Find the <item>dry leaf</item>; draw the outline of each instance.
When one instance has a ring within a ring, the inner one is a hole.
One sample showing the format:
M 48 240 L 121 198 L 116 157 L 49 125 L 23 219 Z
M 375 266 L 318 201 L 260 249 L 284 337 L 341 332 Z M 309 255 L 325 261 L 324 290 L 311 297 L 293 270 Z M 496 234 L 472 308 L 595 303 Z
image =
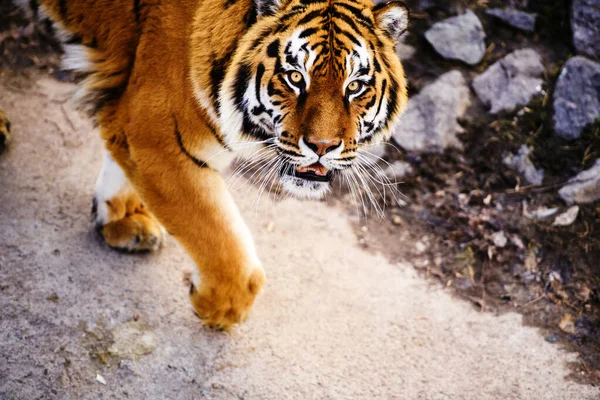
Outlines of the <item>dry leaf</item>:
M 570 314 L 565 314 L 561 319 L 559 323 L 559 328 L 563 331 L 570 334 L 574 334 L 575 332 L 575 324 L 574 317 Z

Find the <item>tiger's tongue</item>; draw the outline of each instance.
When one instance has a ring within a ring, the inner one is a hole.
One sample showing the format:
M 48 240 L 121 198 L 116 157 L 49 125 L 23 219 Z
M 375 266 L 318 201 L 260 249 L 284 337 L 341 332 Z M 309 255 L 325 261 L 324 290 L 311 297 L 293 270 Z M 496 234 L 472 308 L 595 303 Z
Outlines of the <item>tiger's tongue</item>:
M 319 176 L 326 176 L 328 172 L 328 169 L 321 164 L 319 163 L 315 163 L 306 167 L 296 167 L 296 171 L 300 173 L 312 172 Z

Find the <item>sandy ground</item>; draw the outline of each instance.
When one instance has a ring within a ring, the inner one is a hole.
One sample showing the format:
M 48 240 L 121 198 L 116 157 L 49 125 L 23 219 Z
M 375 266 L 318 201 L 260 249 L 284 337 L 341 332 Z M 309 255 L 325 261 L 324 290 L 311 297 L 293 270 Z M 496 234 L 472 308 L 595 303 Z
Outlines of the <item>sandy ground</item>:
M 143 256 L 124 255 L 109 250 L 93 233 L 89 215 L 92 190 L 101 162 L 101 144 L 88 121 L 77 113 L 68 97 L 74 86 L 44 78 L 25 80 L 6 72 L 0 77 L 0 104 L 12 119 L 15 140 L 9 152 L 0 157 L 0 399 L 451 399 L 600 399 L 600 389 L 576 384 L 565 377 L 570 373 L 567 364 L 576 357 L 545 341 L 535 329 L 522 326 L 519 314 L 495 315 L 478 312 L 437 285 L 419 278 L 408 261 L 393 264 L 360 248 L 345 211 L 321 202 L 286 200 L 254 212 L 256 193 L 243 189 L 235 194 L 253 232 L 268 275 L 268 284 L 247 322 L 225 334 L 202 327 L 189 306 L 184 275 L 193 269 L 190 260 L 171 238 L 159 254 Z M 399 234 L 398 246 L 413 246 L 402 242 Z

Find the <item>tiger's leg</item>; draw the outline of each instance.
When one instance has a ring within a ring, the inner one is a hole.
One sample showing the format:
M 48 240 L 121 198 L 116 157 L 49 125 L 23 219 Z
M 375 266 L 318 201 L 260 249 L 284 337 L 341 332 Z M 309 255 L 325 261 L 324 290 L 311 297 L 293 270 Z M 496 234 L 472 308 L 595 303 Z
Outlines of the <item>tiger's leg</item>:
M 109 246 L 116 249 L 132 252 L 149 251 L 157 250 L 161 245 L 163 238 L 163 229 L 153 215 L 148 211 L 127 179 L 123 171 L 110 155 L 106 152 L 103 165 L 95 187 L 93 213 L 98 231 Z
M 10 123 L 5 113 L 0 108 L 0 154 L 6 148 L 10 138 Z
M 196 265 L 190 290 L 190 299 L 195 312 L 207 326 L 225 329 L 246 318 L 265 281 L 264 271 L 256 253 L 252 237 L 220 174 L 215 170 L 197 162 L 189 154 L 181 149 L 182 143 L 177 141 L 177 126 L 168 125 L 169 117 L 162 119 L 162 123 L 148 118 L 139 125 L 130 123 L 126 149 L 114 145 L 125 140 L 108 140 L 109 147 L 144 202 L 167 230 L 186 250 Z M 199 134 L 199 125 L 190 125 L 185 129 Z M 102 133 L 106 139 L 120 134 L 106 131 Z

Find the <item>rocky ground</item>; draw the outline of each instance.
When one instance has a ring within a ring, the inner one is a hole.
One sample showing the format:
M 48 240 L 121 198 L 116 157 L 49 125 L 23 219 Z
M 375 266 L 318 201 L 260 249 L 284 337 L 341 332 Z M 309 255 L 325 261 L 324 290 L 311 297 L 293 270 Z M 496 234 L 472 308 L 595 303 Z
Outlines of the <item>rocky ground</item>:
M 121 389 L 134 399 L 164 387 L 166 397 L 255 398 L 258 393 L 299 393 L 299 398 L 514 398 L 595 398 L 594 386 L 575 386 L 573 381 L 594 385 L 600 383 L 600 232 L 600 160 L 600 80 L 598 46 L 599 4 L 596 0 L 552 1 L 419 1 L 410 2 L 414 21 L 400 49 L 410 84 L 411 104 L 390 145 L 372 150 L 387 161 L 381 163 L 404 196 L 394 199 L 375 190 L 377 205 L 387 204 L 383 223 L 344 192 L 326 206 L 314 202 L 305 222 L 307 237 L 333 223 L 341 236 L 327 248 L 315 248 L 312 240 L 288 254 L 274 238 L 296 238 L 291 217 L 277 217 L 273 210 L 292 215 L 307 206 L 288 201 L 276 204 L 250 219 L 271 270 L 270 292 L 258 306 L 254 320 L 226 338 L 201 330 L 186 312 L 185 295 L 179 292 L 186 257 L 172 244 L 157 258 L 124 258 L 97 247 L 84 215 L 94 173 L 97 144 L 84 145 L 81 134 L 90 129 L 71 109 L 66 97 L 52 95 L 69 89 L 39 78 L 37 70 L 64 79 L 56 67 L 56 43 L 49 41 L 45 24 L 28 25 L 26 15 L 0 27 L 0 52 L 4 65 L 21 71 L 17 76 L 4 72 L 2 106 L 15 113 L 27 106 L 47 110 L 44 123 L 34 123 L 34 114 L 16 116 L 15 148 L 0 162 L 3 212 L 0 260 L 5 316 L 3 355 L 10 366 L 0 372 L 0 392 L 18 398 L 81 396 L 86 392 L 122 398 Z M 308 268 L 302 259 L 333 253 L 345 261 L 327 270 Z M 347 270 L 358 271 L 361 281 L 384 296 L 353 286 Z M 541 335 L 520 327 L 512 310 L 523 314 L 525 323 L 540 328 Z M 448 291 L 468 300 L 481 315 L 447 297 Z M 423 276 L 441 281 L 447 289 L 439 293 L 439 286 L 423 286 Z M 292 361 L 292 374 L 273 383 L 273 378 Z M 331 251 L 350 240 L 354 245 L 347 255 Z M 259 324 L 275 317 L 276 334 Z M 337 286 L 324 306 L 318 294 Z M 158 293 L 173 299 L 173 304 L 152 302 Z M 556 346 L 579 352 L 579 357 L 565 357 Z M 344 297 L 345 311 L 327 308 Z M 377 346 L 364 346 L 369 331 Z M 250 217 L 253 204 L 242 201 L 242 206 Z M 95 294 L 82 305 L 79 299 L 87 292 Z M 472 387 L 491 387 L 481 396 Z M 156 276 L 170 284 L 156 288 Z M 72 161 L 69 148 L 80 154 Z M 348 348 L 357 356 L 349 361 Z M 380 310 L 395 309 L 393 316 Z M 175 341 L 170 332 L 181 333 Z
M 392 141 L 396 148 L 387 146 L 383 155 L 396 169 L 389 172 L 400 184 L 406 206 L 388 209 L 389 221 L 416 230 L 414 256 L 420 259 L 423 273 L 435 276 L 483 310 L 519 310 L 531 324 L 545 329 L 547 341 L 560 342 L 583 354 L 578 370 L 593 371 L 591 382 L 600 383 L 600 327 L 598 295 L 600 291 L 600 160 L 600 55 L 599 51 L 600 1 L 582 1 L 513 1 L 413 2 L 413 24 L 401 48 L 411 88 L 411 103 Z M 373 236 L 373 243 L 384 239 L 395 229 L 391 222 L 385 234 Z M 393 257 L 394 245 L 382 246 Z

